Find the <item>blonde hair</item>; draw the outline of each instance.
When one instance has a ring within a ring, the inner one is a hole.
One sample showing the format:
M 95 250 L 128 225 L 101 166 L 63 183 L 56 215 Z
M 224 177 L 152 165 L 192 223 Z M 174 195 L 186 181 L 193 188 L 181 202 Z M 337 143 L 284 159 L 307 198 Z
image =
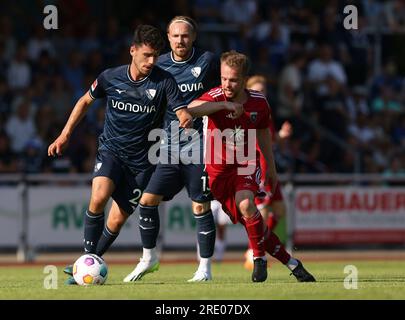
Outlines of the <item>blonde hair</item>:
M 191 18 L 187 16 L 176 16 L 168 23 L 167 28 L 167 33 L 169 33 L 169 31 L 171 24 L 178 22 L 186 23 L 186 24 L 190 26 L 194 34 L 198 33 L 197 32 L 197 24 L 194 19 Z
M 250 77 L 249 77 L 246 84 L 246 88 L 250 89 L 253 86 L 258 83 L 264 85 L 262 86 L 266 86 L 267 84 L 267 80 L 264 76 L 260 75 L 254 75 Z
M 234 50 L 230 50 L 232 51 L 224 52 L 221 56 L 221 63 L 224 63 L 230 67 L 239 69 L 240 72 L 243 77 L 246 77 L 248 74 L 250 66 L 250 64 L 249 60 L 247 56 Z

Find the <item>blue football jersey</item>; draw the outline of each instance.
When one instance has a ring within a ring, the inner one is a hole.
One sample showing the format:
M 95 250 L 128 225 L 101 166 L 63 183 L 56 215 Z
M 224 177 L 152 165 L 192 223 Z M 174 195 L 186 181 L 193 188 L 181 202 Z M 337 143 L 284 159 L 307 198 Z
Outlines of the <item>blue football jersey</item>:
M 160 56 L 157 63 L 162 69 L 171 73 L 175 79 L 180 90 L 183 96 L 184 102 L 187 105 L 207 91 L 214 87 L 218 86 L 220 82 L 219 59 L 213 53 L 193 47 L 191 56 L 186 61 L 178 61 L 174 60 L 173 55 L 171 51 Z M 178 119 L 173 111 L 168 110 L 164 120 L 164 126 L 168 135 L 168 139 L 167 143 L 162 144 L 161 149 L 168 145 L 170 150 L 170 144 L 179 141 L 179 137 L 170 136 L 170 127 L 178 128 Z M 202 118 L 194 119 L 194 128 L 201 138 L 203 130 Z M 180 142 L 180 148 L 184 152 L 188 152 L 189 148 L 185 150 L 181 148 L 187 143 L 189 147 L 191 142 Z M 202 139 L 193 139 L 193 141 L 202 141 Z M 179 135 L 184 129 L 180 128 Z M 201 142 L 199 147 L 202 147 Z
M 174 114 L 178 110 L 187 106 L 172 75 L 156 65 L 148 76 L 138 81 L 133 80 L 130 74 L 129 65 L 108 69 L 101 73 L 91 86 L 89 93 L 94 99 L 107 97 L 104 129 L 99 138 L 99 150 L 107 149 L 113 152 L 127 165 L 135 171 L 143 170 L 151 166 L 148 160 L 148 150 L 155 141 L 148 141 L 148 135 L 151 130 L 157 128 L 162 128 L 165 113 L 167 109 Z

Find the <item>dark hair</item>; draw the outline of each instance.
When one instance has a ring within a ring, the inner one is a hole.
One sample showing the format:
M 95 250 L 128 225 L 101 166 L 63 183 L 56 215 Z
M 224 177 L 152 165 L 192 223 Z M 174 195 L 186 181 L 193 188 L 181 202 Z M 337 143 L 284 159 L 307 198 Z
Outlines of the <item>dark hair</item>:
M 165 44 L 163 37 L 159 29 L 150 25 L 140 25 L 135 29 L 133 38 L 132 45 L 139 46 L 143 45 L 143 44 L 147 45 L 160 52 L 160 51 L 164 48 Z

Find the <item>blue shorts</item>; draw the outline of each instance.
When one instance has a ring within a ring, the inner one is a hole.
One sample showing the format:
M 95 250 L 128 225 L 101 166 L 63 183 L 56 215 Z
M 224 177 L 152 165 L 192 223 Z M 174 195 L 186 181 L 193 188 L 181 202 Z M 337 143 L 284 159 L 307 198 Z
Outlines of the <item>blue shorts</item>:
M 212 200 L 212 198 L 208 183 L 208 176 L 204 169 L 204 165 L 198 164 L 158 164 L 144 192 L 147 193 L 164 196 L 163 200 L 166 201 L 170 200 L 185 187 L 191 200 L 195 202 L 202 203 L 207 202 Z
M 116 202 L 120 208 L 124 210 L 127 214 L 131 214 L 135 211 L 143 192 L 149 181 L 155 168 L 155 166 L 142 171 L 136 172 L 133 171 L 111 152 L 104 150 L 97 153 L 93 177 L 103 176 L 111 179 L 115 185 L 115 189 L 111 196 Z

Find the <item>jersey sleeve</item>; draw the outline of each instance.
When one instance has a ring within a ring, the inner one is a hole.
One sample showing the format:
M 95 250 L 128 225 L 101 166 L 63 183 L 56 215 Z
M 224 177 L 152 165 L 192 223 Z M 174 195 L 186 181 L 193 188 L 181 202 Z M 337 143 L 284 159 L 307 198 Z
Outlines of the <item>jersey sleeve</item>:
M 90 96 L 95 100 L 96 99 L 103 98 L 106 96 L 106 92 L 105 91 L 106 85 L 105 72 L 102 72 L 94 81 L 90 87 L 89 92 Z
M 267 102 L 268 101 L 263 100 L 262 107 L 263 111 L 262 112 L 262 117 L 260 117 L 260 121 L 257 124 L 257 129 L 265 129 L 270 127 L 272 122 L 271 114 L 270 111 L 270 107 Z
M 166 88 L 167 108 L 175 112 L 176 111 L 183 108 L 187 108 L 187 104 L 185 102 L 183 97 L 173 76 L 172 77 L 171 75 L 167 78 L 165 88 Z
M 206 92 L 195 100 L 200 100 L 210 102 L 215 102 L 217 101 L 213 94 L 212 95 L 212 90 L 211 90 L 207 92 Z

